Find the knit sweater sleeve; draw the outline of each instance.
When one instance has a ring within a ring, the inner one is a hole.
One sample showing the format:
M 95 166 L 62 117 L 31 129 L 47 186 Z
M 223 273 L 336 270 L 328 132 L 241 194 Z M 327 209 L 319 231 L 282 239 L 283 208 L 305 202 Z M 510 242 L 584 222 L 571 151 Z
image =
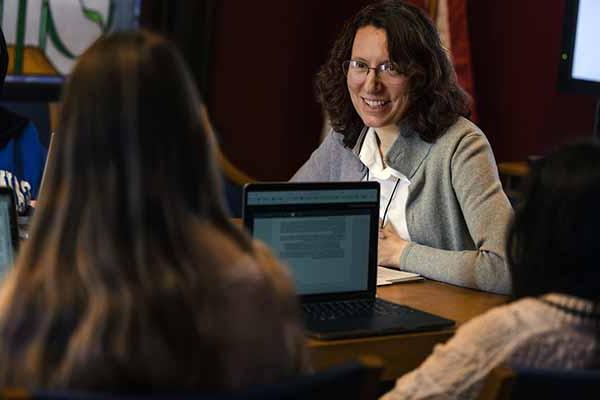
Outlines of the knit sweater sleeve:
M 513 367 L 568 369 L 584 369 L 596 364 L 597 330 L 597 318 L 590 311 L 594 309 L 593 302 L 562 295 L 551 294 L 545 296 L 570 311 L 548 305 L 534 298 L 526 298 L 493 309 L 461 326 L 448 342 L 436 346 L 432 354 L 415 370 L 398 379 L 393 390 L 383 396 L 382 400 L 435 399 L 472 399 L 477 397 L 488 374 L 495 368 L 501 365 Z
M 447 343 L 436 346 L 433 353 L 426 359 L 420 367 L 398 379 L 393 390 L 383 396 L 382 400 L 433 399 L 473 399 L 481 389 L 484 379 L 492 369 L 504 363 L 521 340 L 520 336 L 527 336 L 527 332 L 519 332 L 519 323 L 514 313 L 507 307 L 498 307 L 479 317 L 475 318 L 458 329 L 454 337 L 450 339 Z
M 452 185 L 453 191 L 459 203 L 469 234 L 476 249 L 459 251 L 439 249 L 411 242 L 401 256 L 400 264 L 402 269 L 419 273 L 429 278 L 461 286 L 469 287 L 493 292 L 510 293 L 510 276 L 505 257 L 505 244 L 506 230 L 512 214 L 512 209 L 502 189 L 493 155 L 489 143 L 482 134 L 473 133 L 466 136 L 458 143 L 451 160 Z

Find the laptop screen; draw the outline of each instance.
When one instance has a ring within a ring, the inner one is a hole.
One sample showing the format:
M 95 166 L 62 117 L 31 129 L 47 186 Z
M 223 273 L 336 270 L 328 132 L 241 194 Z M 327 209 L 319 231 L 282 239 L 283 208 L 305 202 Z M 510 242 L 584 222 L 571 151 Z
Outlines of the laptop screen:
M 2 187 L 0 190 L 0 280 L 2 280 L 8 270 L 13 264 L 15 257 L 16 243 L 18 239 L 15 235 L 16 233 L 16 220 L 15 207 L 12 190 L 8 188 Z
M 369 273 L 370 263 L 376 263 L 376 238 L 379 197 L 379 185 L 371 183 L 252 184 L 245 187 L 244 220 L 254 238 L 261 240 L 271 247 L 276 256 L 291 268 L 297 291 L 300 295 L 313 295 L 367 291 L 369 287 Z

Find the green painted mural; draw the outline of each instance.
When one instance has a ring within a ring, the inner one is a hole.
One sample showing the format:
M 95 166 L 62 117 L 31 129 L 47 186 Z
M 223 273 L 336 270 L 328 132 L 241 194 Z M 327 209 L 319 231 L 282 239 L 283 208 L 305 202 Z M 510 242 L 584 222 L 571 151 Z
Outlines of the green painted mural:
M 98 38 L 111 31 L 129 29 L 134 26 L 138 15 L 138 1 L 134 0 L 0 0 L 0 20 L 9 48 L 10 65 L 9 73 L 15 75 L 65 75 L 69 73 L 78 56 Z

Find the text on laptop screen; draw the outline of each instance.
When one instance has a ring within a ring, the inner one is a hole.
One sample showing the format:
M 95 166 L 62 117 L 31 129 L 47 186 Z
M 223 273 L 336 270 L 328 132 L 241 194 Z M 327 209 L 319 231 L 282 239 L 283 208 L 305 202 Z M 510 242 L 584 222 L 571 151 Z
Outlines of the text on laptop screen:
M 14 260 L 14 251 L 11 224 L 10 207 L 13 206 L 10 198 L 4 196 L 0 196 L 0 279 L 2 279 L 6 273 L 6 272 L 11 266 Z
M 269 245 L 277 256 L 291 268 L 297 291 L 301 295 L 360 291 L 367 290 L 368 283 L 370 226 L 373 206 L 377 210 L 378 193 L 376 189 L 369 188 L 362 190 L 308 190 L 260 191 L 247 193 L 246 210 L 251 219 L 253 236 Z

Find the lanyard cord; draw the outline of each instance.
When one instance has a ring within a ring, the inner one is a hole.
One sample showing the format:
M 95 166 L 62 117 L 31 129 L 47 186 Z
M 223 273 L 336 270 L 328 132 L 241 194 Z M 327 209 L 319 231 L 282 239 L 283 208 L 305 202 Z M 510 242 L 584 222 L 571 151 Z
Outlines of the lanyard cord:
M 384 227 L 388 211 L 391 203 L 394 197 L 394 195 L 396 191 L 399 184 L 400 180 L 399 178 L 396 178 L 396 182 L 393 189 L 389 199 L 385 208 L 380 228 Z M 371 180 L 370 179 L 370 172 L 368 169 L 367 174 L 367 181 Z

